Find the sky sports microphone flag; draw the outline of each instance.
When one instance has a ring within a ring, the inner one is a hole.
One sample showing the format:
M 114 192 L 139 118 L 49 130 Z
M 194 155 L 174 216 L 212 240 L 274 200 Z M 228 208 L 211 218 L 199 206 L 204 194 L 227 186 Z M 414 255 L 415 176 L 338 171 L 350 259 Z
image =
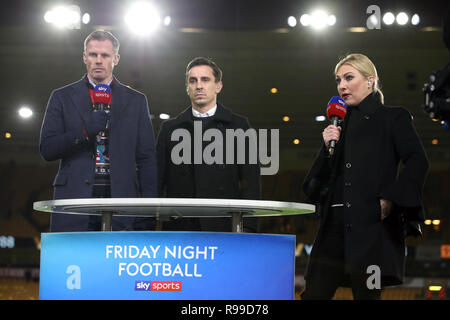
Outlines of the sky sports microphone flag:
M 337 126 L 339 121 L 345 118 L 347 111 L 347 106 L 343 99 L 341 97 L 337 96 L 333 96 L 330 100 L 327 106 L 327 115 L 328 117 L 331 121 L 332 125 Z M 331 157 L 334 153 L 334 151 L 336 144 L 336 140 L 331 140 L 329 144 L 329 153 Z
M 69 299 L 150 300 L 289 300 L 294 299 L 295 246 L 295 235 L 195 232 L 74 232 L 72 233 L 43 233 L 41 244 L 40 299 Z
M 97 84 L 94 89 L 93 95 L 94 109 L 97 110 L 108 110 L 111 101 L 112 95 L 111 89 L 109 85 L 103 84 Z
M 344 119 L 346 115 L 347 111 L 347 106 L 343 99 L 341 97 L 337 96 L 333 96 L 330 100 L 327 106 L 327 115 L 329 119 L 333 121 L 333 118 L 342 119 Z

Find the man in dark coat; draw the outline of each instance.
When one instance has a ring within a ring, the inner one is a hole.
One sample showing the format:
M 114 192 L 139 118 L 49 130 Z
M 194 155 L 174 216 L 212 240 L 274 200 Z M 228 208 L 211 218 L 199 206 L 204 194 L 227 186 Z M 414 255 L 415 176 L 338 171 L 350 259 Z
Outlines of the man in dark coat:
M 341 129 L 331 125 L 325 129 L 323 134 L 325 143 L 304 182 L 303 188 L 310 202 L 315 203 L 320 220 L 320 227 L 313 247 L 305 276 L 306 287 L 302 297 L 306 299 L 331 299 L 337 286 L 351 286 L 356 299 L 379 299 L 381 290 L 371 290 L 402 283 L 405 264 L 405 244 L 404 237 L 408 234 L 420 235 L 420 224 L 424 219 L 421 194 L 428 167 L 428 162 L 422 145 L 412 124 L 412 117 L 406 109 L 398 107 L 385 107 L 380 100 L 382 96 L 379 90 L 374 91 L 374 76 L 363 75 L 351 65 L 344 64 L 339 70 L 338 79 L 338 89 L 341 96 L 346 98 L 349 107 Z M 381 272 L 375 287 L 370 287 L 366 282 L 375 271 Z M 331 140 L 338 140 L 334 155 L 330 158 L 327 144 Z M 356 55 L 349 63 L 362 60 L 361 55 Z M 399 173 L 399 163 L 404 163 Z
M 153 129 L 150 118 L 146 96 L 121 84 L 113 75 L 114 66 L 119 62 L 119 42 L 111 33 L 99 30 L 92 33 L 85 40 L 83 58 L 88 73 L 80 80 L 52 92 L 47 107 L 41 131 L 40 144 L 41 155 L 48 161 L 60 160 L 59 169 L 54 182 L 54 199 L 88 198 L 157 197 L 156 176 L 156 161 Z M 98 216 L 89 216 L 53 213 L 51 217 L 50 230 L 54 232 L 99 230 L 100 220 Z M 110 86 L 112 93 L 109 113 L 101 110 L 94 113 L 92 95 L 94 87 L 99 84 L 106 84 Z M 130 217 L 113 217 L 113 230 L 132 229 L 135 219 Z M 99 154 L 99 139 L 107 140 L 105 149 Z M 106 159 L 99 164 L 99 158 Z
M 157 140 L 158 186 L 160 196 L 174 198 L 214 198 L 237 199 L 260 199 L 260 169 L 258 163 L 249 163 L 248 143 L 245 150 L 247 160 L 241 164 L 236 160 L 238 156 L 235 151 L 232 163 L 226 160 L 228 151 L 225 143 L 226 129 L 241 129 L 245 131 L 250 128 L 248 120 L 243 117 L 232 112 L 217 102 L 217 94 L 222 90 L 222 71 L 212 60 L 200 57 L 193 60 L 188 64 L 186 72 L 186 85 L 187 91 L 192 105 L 175 118 L 162 123 Z M 202 218 L 199 225 L 198 219 L 171 221 L 166 223 L 165 228 L 179 230 L 231 231 L 231 220 L 226 218 Z M 204 157 L 204 152 L 209 143 L 205 142 L 202 136 L 208 129 L 217 129 L 223 138 L 222 143 L 218 146 L 223 152 L 221 157 L 222 161 L 207 161 Z M 256 221 L 251 218 L 244 220 L 244 229 L 251 231 L 256 231 Z M 190 141 L 183 141 L 176 133 L 181 131 L 189 134 Z M 195 142 L 200 140 L 202 145 L 200 152 L 196 149 Z M 178 150 L 180 144 L 187 142 L 185 150 Z

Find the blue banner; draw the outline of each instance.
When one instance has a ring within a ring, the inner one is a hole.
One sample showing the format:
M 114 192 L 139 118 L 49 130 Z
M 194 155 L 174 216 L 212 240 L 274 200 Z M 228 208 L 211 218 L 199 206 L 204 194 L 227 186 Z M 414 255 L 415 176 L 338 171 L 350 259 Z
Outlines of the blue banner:
M 43 233 L 41 242 L 40 299 L 115 299 L 218 300 L 241 300 L 294 299 L 295 236 L 239 233 L 182 232 L 81 232 L 79 233 Z

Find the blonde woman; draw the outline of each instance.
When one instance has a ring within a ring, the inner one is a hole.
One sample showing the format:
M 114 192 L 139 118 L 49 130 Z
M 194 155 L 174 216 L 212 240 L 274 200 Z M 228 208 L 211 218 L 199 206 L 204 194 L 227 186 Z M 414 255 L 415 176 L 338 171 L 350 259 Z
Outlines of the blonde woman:
M 421 195 L 424 182 L 428 169 L 428 162 L 422 145 L 414 128 L 410 113 L 402 107 L 386 107 L 376 68 L 367 56 L 360 54 L 349 54 L 335 66 L 335 78 L 339 95 L 344 99 L 348 107 L 344 121 L 338 126 L 328 125 L 322 133 L 323 145 L 304 182 L 303 188 L 308 200 L 316 205 L 321 221 L 305 276 L 306 284 L 302 299 L 331 299 L 339 286 L 351 287 L 355 299 L 380 299 L 382 286 L 402 284 L 405 260 L 405 235 L 420 235 L 420 224 L 424 219 Z M 335 152 L 331 157 L 328 153 L 328 146 L 331 140 L 337 141 Z M 405 165 L 399 173 L 400 161 Z

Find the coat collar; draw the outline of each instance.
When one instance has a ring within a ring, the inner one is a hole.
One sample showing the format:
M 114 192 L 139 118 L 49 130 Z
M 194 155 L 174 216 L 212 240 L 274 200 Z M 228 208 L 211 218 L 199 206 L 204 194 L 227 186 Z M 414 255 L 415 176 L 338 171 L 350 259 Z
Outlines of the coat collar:
M 109 85 L 111 88 L 111 90 L 115 90 L 116 89 L 122 85 L 113 74 L 113 77 L 110 84 Z M 91 83 L 86 73 L 81 80 L 88 86 L 88 88 L 94 89 L 93 85 Z
M 215 121 L 220 122 L 232 122 L 232 112 L 221 104 L 217 103 L 217 108 L 216 112 L 214 116 Z M 192 119 L 193 115 L 192 114 L 192 107 L 190 106 L 187 108 L 180 114 L 174 120 L 180 123 L 193 123 Z
M 86 81 L 84 76 L 82 79 L 72 84 L 72 91 L 70 95 L 72 102 L 79 112 L 84 121 L 87 121 L 92 108 L 92 104 L 88 89 L 90 85 L 88 81 Z
M 375 92 L 373 92 L 363 99 L 358 106 L 350 107 L 356 110 L 358 110 L 364 114 L 371 114 L 375 113 L 378 109 L 378 108 L 382 107 L 382 103 L 381 103 L 379 94 Z
M 87 75 L 84 75 L 82 79 L 72 84 L 72 88 L 71 99 L 75 106 L 79 111 L 84 121 L 86 121 L 88 118 L 92 108 L 92 104 L 88 89 L 92 86 L 87 79 Z M 113 75 L 113 80 L 111 84 L 112 93 L 111 108 L 111 122 L 118 117 L 121 111 L 125 107 L 124 100 L 124 87 Z

